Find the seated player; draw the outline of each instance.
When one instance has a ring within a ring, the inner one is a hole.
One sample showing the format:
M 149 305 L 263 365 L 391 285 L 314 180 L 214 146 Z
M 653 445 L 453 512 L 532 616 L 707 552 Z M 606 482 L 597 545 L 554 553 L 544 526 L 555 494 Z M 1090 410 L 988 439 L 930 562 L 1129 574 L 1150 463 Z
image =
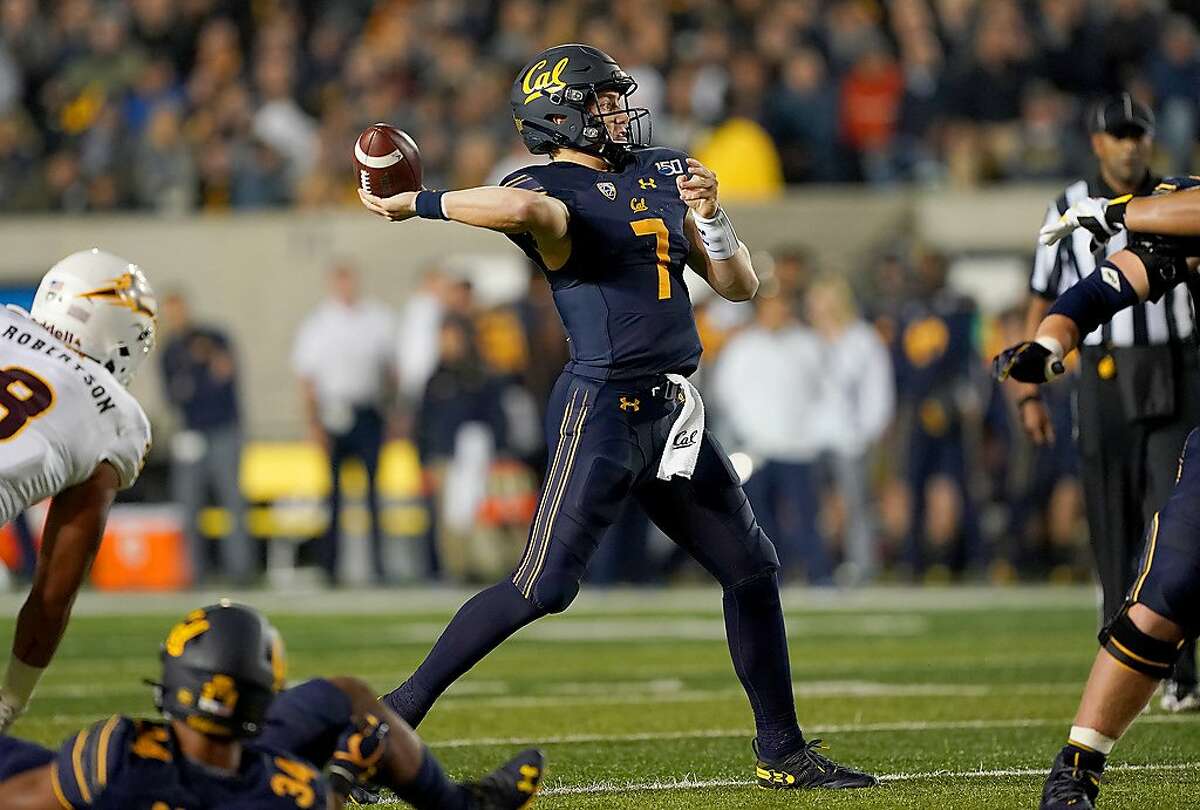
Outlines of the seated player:
M 141 268 L 111 254 L 95 249 L 69 255 L 50 269 L 42 279 L 29 314 L 16 308 L 0 309 L 0 527 L 30 506 L 52 496 L 31 590 L 19 614 L 9 664 L 0 688 L 0 734 L 21 714 L 63 636 L 72 604 L 103 536 L 108 510 L 118 490 L 131 486 L 140 472 L 150 441 L 150 425 L 137 400 L 125 389 L 154 345 L 157 304 Z
M 1174 492 L 1150 525 L 1139 573 L 1122 610 L 1100 633 L 1101 649 L 1094 662 L 1068 741 L 1057 757 L 1043 790 L 1041 810 L 1088 810 L 1095 806 L 1107 756 L 1149 700 L 1161 679 L 1169 677 L 1184 641 L 1200 636 L 1200 545 L 1195 541 L 1200 518 L 1200 431 L 1192 430 L 1181 454 Z M 1063 372 L 1062 357 L 1077 346 L 1081 338 L 1124 308 L 1147 299 L 1157 300 L 1169 287 L 1194 277 L 1198 243 L 1190 238 L 1200 236 L 1200 193 L 1188 189 L 1200 187 L 1200 178 L 1182 178 L 1165 181 L 1162 196 L 1112 200 L 1084 199 L 1067 211 L 1061 223 L 1043 228 L 1043 243 L 1052 244 L 1078 227 L 1085 227 L 1103 241 L 1123 227 L 1129 231 L 1129 248 L 1114 254 L 1095 271 L 1060 296 L 1038 328 L 1035 339 L 1008 348 L 995 359 L 995 376 L 1042 384 Z
M 287 670 L 282 638 L 260 613 L 248 607 L 224 602 L 193 612 L 171 630 L 162 648 L 162 682 L 156 685 L 156 703 L 167 722 L 111 717 L 68 738 L 57 753 L 27 742 L 0 736 L 0 806 L 7 810 L 207 810 L 318 810 L 341 808 L 349 788 L 370 777 L 415 807 L 430 810 L 514 810 L 528 806 L 539 787 L 544 762 L 540 753 L 530 749 L 476 783 L 450 783 L 435 758 L 406 724 L 377 702 L 367 685 L 353 678 L 315 679 L 277 696 Z M 329 781 L 317 770 L 329 763 Z

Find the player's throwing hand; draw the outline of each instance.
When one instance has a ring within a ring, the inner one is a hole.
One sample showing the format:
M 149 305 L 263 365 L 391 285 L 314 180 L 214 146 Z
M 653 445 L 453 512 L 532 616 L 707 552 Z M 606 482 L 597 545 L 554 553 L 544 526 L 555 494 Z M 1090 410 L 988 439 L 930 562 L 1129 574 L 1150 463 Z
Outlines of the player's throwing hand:
M 361 201 L 366 208 L 376 214 L 394 222 L 400 222 L 416 216 L 415 200 L 418 192 L 404 192 L 385 198 L 376 197 L 359 188 L 358 193 Z
M 677 175 L 677 184 L 681 198 L 690 209 L 701 218 L 708 219 L 715 217 L 719 209 L 718 196 L 718 182 L 716 174 L 694 158 L 687 158 L 690 175 Z

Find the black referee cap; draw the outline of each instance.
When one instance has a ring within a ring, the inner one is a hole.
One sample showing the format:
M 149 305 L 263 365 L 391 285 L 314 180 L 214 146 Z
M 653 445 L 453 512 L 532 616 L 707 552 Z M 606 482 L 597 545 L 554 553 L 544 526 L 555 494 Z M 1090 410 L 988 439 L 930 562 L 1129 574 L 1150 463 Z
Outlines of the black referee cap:
M 1149 108 L 1137 101 L 1126 91 L 1103 99 L 1094 106 L 1089 117 L 1089 132 L 1094 133 L 1104 132 L 1119 137 L 1134 134 L 1153 134 L 1155 127 L 1154 115 Z

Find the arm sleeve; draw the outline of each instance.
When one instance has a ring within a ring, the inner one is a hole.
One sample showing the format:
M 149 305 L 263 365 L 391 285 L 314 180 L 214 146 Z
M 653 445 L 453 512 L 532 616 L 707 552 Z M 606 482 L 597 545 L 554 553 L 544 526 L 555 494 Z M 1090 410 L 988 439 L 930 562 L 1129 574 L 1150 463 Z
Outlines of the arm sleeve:
M 128 719 L 115 715 L 83 730 L 66 740 L 55 757 L 51 771 L 53 789 L 63 807 L 78 810 L 91 807 L 114 780 L 124 761 L 124 754 L 132 724 Z
M 314 679 L 285 691 L 273 701 L 268 711 L 263 731 L 255 741 L 255 745 L 284 751 L 321 767 L 331 759 L 341 733 L 352 724 L 351 705 L 348 696 L 326 679 Z
M 1034 260 L 1029 282 L 1030 291 L 1044 298 L 1052 300 L 1057 297 L 1062 271 L 1062 247 L 1066 242 L 1060 242 L 1053 245 L 1044 245 L 1038 244 L 1035 250 Z M 1044 226 L 1054 225 L 1061 215 L 1057 201 L 1049 205 L 1044 222 Z
M 1112 262 L 1106 260 L 1092 273 L 1066 290 L 1049 310 L 1048 315 L 1062 315 L 1074 321 L 1081 336 L 1086 335 L 1109 320 L 1118 312 L 1139 302 L 1137 294 L 1123 274 Z

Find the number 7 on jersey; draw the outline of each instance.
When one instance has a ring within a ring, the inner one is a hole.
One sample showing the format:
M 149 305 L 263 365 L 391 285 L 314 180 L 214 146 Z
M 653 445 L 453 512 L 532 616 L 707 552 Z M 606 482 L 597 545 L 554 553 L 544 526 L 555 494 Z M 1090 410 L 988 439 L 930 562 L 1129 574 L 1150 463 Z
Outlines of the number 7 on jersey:
M 671 290 L 669 268 L 670 261 L 669 248 L 669 232 L 661 218 L 650 218 L 634 221 L 630 223 L 633 232 L 639 236 L 656 236 L 656 252 L 658 276 L 658 300 L 671 299 Z

